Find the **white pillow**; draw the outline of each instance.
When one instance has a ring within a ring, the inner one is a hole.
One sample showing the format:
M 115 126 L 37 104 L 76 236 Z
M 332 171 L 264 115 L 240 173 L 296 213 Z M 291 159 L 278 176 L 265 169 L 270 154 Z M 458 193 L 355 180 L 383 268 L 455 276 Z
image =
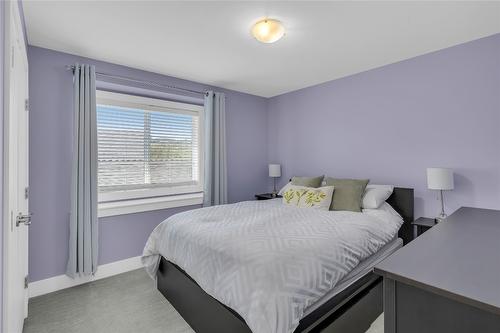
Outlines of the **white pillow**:
M 334 186 L 326 186 L 317 188 L 293 185 L 291 183 L 283 193 L 283 204 L 287 205 L 291 205 L 299 207 L 304 207 L 322 210 L 329 210 L 331 203 L 333 195 L 334 190 Z
M 395 187 L 391 185 L 367 185 L 363 196 L 362 203 L 362 209 L 376 209 L 380 207 L 391 195 Z
M 286 185 L 279 190 L 278 195 L 283 195 L 283 193 L 293 184 L 290 182 L 289 181 Z

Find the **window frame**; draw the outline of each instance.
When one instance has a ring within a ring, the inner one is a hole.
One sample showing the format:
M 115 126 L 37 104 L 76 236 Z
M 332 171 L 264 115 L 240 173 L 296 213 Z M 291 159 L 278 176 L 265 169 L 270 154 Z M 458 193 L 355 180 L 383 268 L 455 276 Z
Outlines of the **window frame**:
M 128 94 L 113 92 L 102 90 L 96 90 L 96 112 L 98 105 L 108 105 L 149 111 L 181 114 L 198 116 L 198 143 L 199 147 L 198 168 L 198 183 L 195 185 L 156 185 L 149 187 L 128 190 L 124 189 L 120 190 L 105 192 L 100 192 L 98 187 L 99 216 L 119 215 L 120 209 L 116 208 L 123 208 L 124 214 L 134 212 L 152 210 L 151 207 L 158 207 L 154 209 L 168 208 L 202 203 L 203 199 L 204 167 L 204 107 L 200 105 L 190 104 Z M 130 206 L 135 207 L 132 212 Z M 180 203 L 178 205 L 172 204 L 176 202 Z M 112 209 L 106 213 L 106 209 Z M 96 150 L 96 154 L 100 153 Z M 164 200 L 160 199 L 164 196 Z M 184 200 L 187 198 L 191 200 Z M 161 202 L 165 203 L 163 206 Z

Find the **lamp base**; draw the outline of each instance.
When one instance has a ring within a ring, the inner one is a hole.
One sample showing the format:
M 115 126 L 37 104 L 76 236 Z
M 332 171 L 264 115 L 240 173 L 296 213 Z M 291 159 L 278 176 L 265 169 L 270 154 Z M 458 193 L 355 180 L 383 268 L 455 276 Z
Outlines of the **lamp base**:
M 448 217 L 447 214 L 443 213 L 440 214 L 440 215 L 435 218 L 436 223 L 442 222 Z
M 277 192 L 275 191 L 274 191 L 271 193 L 271 197 L 274 198 L 278 197 L 277 196 Z
M 437 224 L 438 223 L 443 221 L 447 218 L 447 214 L 445 213 L 444 202 L 443 194 L 443 190 L 440 190 L 440 196 L 441 208 L 441 212 L 435 219 Z

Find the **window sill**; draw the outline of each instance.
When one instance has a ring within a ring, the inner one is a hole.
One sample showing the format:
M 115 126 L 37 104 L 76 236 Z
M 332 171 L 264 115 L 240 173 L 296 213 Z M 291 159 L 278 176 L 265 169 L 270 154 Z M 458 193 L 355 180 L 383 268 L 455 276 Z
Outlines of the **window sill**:
M 104 217 L 120 215 L 157 210 L 194 205 L 199 205 L 203 203 L 203 193 L 192 193 L 188 194 L 183 194 L 170 196 L 140 199 L 116 201 L 112 202 L 104 202 L 98 203 L 98 217 Z

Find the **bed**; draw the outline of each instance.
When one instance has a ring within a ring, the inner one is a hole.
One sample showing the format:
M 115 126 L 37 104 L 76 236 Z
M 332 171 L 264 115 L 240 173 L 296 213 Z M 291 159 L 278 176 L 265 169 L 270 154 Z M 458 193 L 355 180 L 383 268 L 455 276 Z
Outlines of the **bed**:
M 163 222 L 153 232 L 146 245 L 143 260 L 147 270 L 156 280 L 158 289 L 196 332 L 262 333 L 267 332 L 364 332 L 372 321 L 382 312 L 382 296 L 380 279 L 371 272 L 373 266 L 412 238 L 410 224 L 413 219 L 413 189 L 396 188 L 387 201 L 401 217 L 398 222 L 387 214 L 376 211 L 365 214 L 342 212 L 312 213 L 310 209 L 297 208 L 286 210 L 276 202 L 244 202 L 214 209 L 200 209 L 169 219 L 169 228 Z M 188 218 L 194 223 L 185 223 Z

